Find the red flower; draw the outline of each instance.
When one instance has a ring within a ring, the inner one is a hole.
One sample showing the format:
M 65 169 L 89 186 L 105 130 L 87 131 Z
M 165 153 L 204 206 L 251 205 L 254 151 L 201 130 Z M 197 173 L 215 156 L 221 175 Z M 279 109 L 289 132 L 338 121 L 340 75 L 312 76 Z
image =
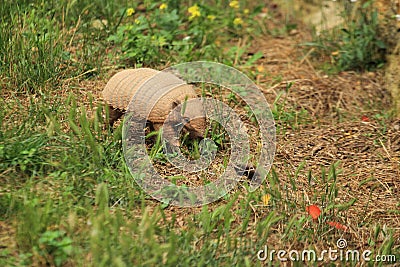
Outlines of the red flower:
M 317 220 L 319 216 L 321 213 L 321 212 L 320 208 L 316 205 L 311 205 L 307 207 L 306 206 L 306 210 L 313 219 L 313 220 Z
M 315 222 L 317 220 L 321 213 L 321 209 L 316 205 L 311 205 L 306 207 L 306 210 Z M 339 222 L 332 221 L 328 221 L 327 224 L 339 230 L 347 231 L 348 227 L 339 223 Z
M 361 118 L 362 121 L 365 122 L 369 122 L 369 118 L 367 116 L 363 115 Z
M 346 226 L 334 221 L 329 221 L 326 223 L 333 227 L 340 230 L 347 231 L 348 227 L 347 229 L 347 226 Z

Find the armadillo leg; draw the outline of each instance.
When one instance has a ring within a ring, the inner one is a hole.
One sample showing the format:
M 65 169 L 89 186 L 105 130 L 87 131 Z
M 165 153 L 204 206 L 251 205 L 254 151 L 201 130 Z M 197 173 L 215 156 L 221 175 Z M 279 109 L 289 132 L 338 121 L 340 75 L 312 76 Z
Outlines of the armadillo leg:
M 170 123 L 164 124 L 164 125 L 160 123 L 153 123 L 153 126 L 156 131 L 160 129 L 163 125 L 163 128 L 164 136 L 168 138 L 171 144 L 175 146 L 179 146 L 179 139 L 176 138 L 177 133 L 176 132 L 173 126 L 170 121 Z
M 109 122 L 110 126 L 114 126 L 113 125 L 115 122 L 116 121 L 124 114 L 121 110 L 113 108 L 113 107 L 109 105 Z

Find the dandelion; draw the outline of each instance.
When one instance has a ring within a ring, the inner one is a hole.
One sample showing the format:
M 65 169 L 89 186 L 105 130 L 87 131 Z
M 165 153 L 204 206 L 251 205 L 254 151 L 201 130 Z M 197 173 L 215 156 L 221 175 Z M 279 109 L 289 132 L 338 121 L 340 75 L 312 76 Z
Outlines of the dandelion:
M 128 8 L 126 12 L 128 17 L 133 15 L 135 13 L 135 9 L 133 8 Z
M 234 25 L 239 26 L 237 25 L 242 25 L 243 24 L 243 20 L 240 18 L 235 18 L 233 22 Z
M 201 17 L 199 16 L 201 15 L 200 10 L 196 3 L 195 5 L 192 6 L 188 8 L 188 12 L 191 14 L 189 18 L 189 20 L 191 20 L 197 17 Z
M 159 8 L 161 10 L 167 9 L 168 5 L 166 3 L 162 3 Z
M 140 20 L 139 19 L 135 19 L 135 22 L 134 20 L 135 24 L 139 25 L 140 24 Z
M 267 206 L 268 205 L 271 198 L 271 195 L 267 194 L 262 196 L 262 201 L 264 205 L 265 206 Z
M 212 15 L 208 15 L 207 17 L 210 21 L 214 21 L 216 17 L 217 16 Z
M 249 14 L 250 11 L 248 10 L 250 9 L 244 9 L 243 13 L 244 11 L 244 14 L 248 15 L 246 14 Z
M 263 65 L 258 65 L 256 69 L 257 69 L 258 73 L 259 71 L 260 73 L 265 71 L 265 69 Z
M 236 9 L 240 8 L 239 7 L 239 1 L 234 0 L 236 1 L 231 1 L 229 4 L 230 7 Z

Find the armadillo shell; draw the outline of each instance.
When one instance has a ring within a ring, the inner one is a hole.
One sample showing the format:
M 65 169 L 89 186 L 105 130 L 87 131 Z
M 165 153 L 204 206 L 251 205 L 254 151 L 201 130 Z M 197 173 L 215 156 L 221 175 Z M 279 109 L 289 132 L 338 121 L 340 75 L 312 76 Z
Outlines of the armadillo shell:
M 121 110 L 125 110 L 139 87 L 156 74 L 159 72 L 153 69 L 147 68 L 140 68 L 138 69 L 127 69 L 119 72 L 113 76 L 111 78 L 106 85 L 102 92 L 103 98 L 109 104 L 113 107 Z
M 187 84 L 183 84 L 171 89 L 168 93 L 158 100 L 157 104 L 154 107 L 149 116 L 149 120 L 153 122 L 163 122 L 167 117 L 169 113 L 172 109 L 174 105 L 183 103 L 187 99 L 196 98 L 197 96 L 192 86 Z
M 172 74 L 147 68 L 140 68 L 138 69 L 132 69 L 124 70 L 114 75 L 108 82 L 103 91 L 103 97 L 112 107 L 124 110 L 135 110 L 137 116 L 145 118 L 154 123 L 162 123 L 167 117 L 173 107 L 174 103 L 183 103 L 184 100 L 197 97 L 193 87 L 187 84 L 182 80 Z M 144 90 L 137 95 L 135 95 L 138 90 L 146 82 Z M 131 101 L 134 96 L 136 97 L 132 104 Z M 134 107 L 129 107 L 130 102 Z

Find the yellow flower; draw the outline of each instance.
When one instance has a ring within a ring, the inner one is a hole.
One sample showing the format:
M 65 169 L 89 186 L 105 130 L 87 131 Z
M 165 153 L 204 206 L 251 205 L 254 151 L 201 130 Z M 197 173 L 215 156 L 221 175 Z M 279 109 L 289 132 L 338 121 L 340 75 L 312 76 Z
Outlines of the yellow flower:
M 260 71 L 260 73 L 265 71 L 265 69 L 263 65 L 258 65 L 256 68 L 259 73 Z
M 133 8 L 128 8 L 126 12 L 128 17 L 133 15 L 135 13 L 135 9 Z
M 134 20 L 135 24 L 139 25 L 140 24 L 140 20 L 139 19 L 135 19 L 135 22 Z
M 216 17 L 217 16 L 212 15 L 208 15 L 207 17 L 210 21 L 214 21 Z
M 159 8 L 161 10 L 163 10 L 167 8 L 169 6 L 167 4 L 163 3 L 162 3 Z
M 271 195 L 267 194 L 262 196 L 262 201 L 264 205 L 265 206 L 267 206 L 268 205 L 271 198 Z
M 236 1 L 231 1 L 229 4 L 230 7 L 236 9 L 240 8 L 239 7 L 239 1 L 234 0 Z
M 244 11 L 244 14 L 248 14 L 249 13 L 249 9 L 244 9 L 243 13 Z
M 188 8 L 188 12 L 192 15 L 189 18 L 189 20 L 191 20 L 195 18 L 200 16 L 201 14 L 198 6 L 197 5 L 197 4 L 194 5 Z
M 240 18 L 235 18 L 233 22 L 234 25 L 239 26 L 237 25 L 242 25 L 243 24 L 243 20 Z

